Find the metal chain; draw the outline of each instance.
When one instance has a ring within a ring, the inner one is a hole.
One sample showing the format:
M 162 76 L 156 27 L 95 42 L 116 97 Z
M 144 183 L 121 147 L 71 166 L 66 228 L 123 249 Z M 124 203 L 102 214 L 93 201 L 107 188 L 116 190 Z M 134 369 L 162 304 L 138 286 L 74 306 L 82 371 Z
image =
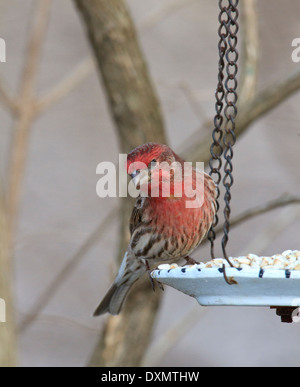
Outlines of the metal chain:
M 217 190 L 216 203 L 216 212 L 213 224 L 208 234 L 208 238 L 211 244 L 211 256 L 213 260 L 215 258 L 214 249 L 214 243 L 216 236 L 215 229 L 219 220 L 218 216 L 220 191 L 219 186 L 221 179 L 222 156 L 223 150 L 221 142 L 223 135 L 223 131 L 222 127 L 223 121 L 223 117 L 222 113 L 224 104 L 223 101 L 225 96 L 224 81 L 224 76 L 225 62 L 224 60 L 227 49 L 227 42 L 228 30 L 227 25 L 229 20 L 227 7 L 223 5 L 223 0 L 219 0 L 219 7 L 220 11 L 219 16 L 219 25 L 218 34 L 220 38 L 218 45 L 219 54 L 218 75 L 218 82 L 215 94 L 216 103 L 215 104 L 216 114 L 214 118 L 214 127 L 212 135 L 213 141 L 210 148 L 211 158 L 209 162 L 210 170 L 210 177 L 216 176 L 214 179 L 217 185 L 216 192 Z
M 237 44 L 238 40 L 237 35 L 239 28 L 238 22 L 237 22 L 239 14 L 237 7 L 238 7 L 239 0 L 229 0 L 227 31 L 227 44 L 226 59 L 227 63 L 226 68 L 227 77 L 225 81 L 225 99 L 226 105 L 224 109 L 224 115 L 226 119 L 225 124 L 225 131 L 223 139 L 224 147 L 224 158 L 226 161 L 224 167 L 225 174 L 223 180 L 223 184 L 225 188 L 225 193 L 224 197 L 225 203 L 224 214 L 225 220 L 223 230 L 224 228 L 224 235 L 222 241 L 222 246 L 224 258 L 229 262 L 228 256 L 226 250 L 230 225 L 229 221 L 231 210 L 230 206 L 231 196 L 231 188 L 233 184 L 233 178 L 232 174 L 233 168 L 232 162 L 233 154 L 233 146 L 236 142 L 235 129 L 235 121 L 237 114 L 237 89 L 238 83 L 237 79 L 238 67 L 238 63 L 237 65 L 239 55 L 237 49 Z
M 239 0 L 219 0 L 219 26 L 218 33 L 220 38 L 218 46 L 219 52 L 219 62 L 218 83 L 215 95 L 216 101 L 215 107 L 216 111 L 212 136 L 213 141 L 210 149 L 211 155 L 210 164 L 210 176 L 215 176 L 215 181 L 217 185 L 216 213 L 214 222 L 208 234 L 208 238 L 211 243 L 211 258 L 215 259 L 214 248 L 214 243 L 216 236 L 215 229 L 219 220 L 218 216 L 220 191 L 218 186 L 221 181 L 221 174 L 223 147 L 225 163 L 224 168 L 225 175 L 223 179 L 223 184 L 225 188 L 224 228 L 224 235 L 222 241 L 222 247 L 224 258 L 232 265 L 229 260 L 226 250 L 230 225 L 229 221 L 231 210 L 230 206 L 231 196 L 231 188 L 233 184 L 232 170 L 233 146 L 236 140 L 235 135 L 235 120 L 237 113 L 237 78 L 238 66 L 237 35 L 239 28 L 237 21 L 239 16 L 238 7 Z M 224 72 L 225 68 L 227 77 L 224 82 Z M 225 116 L 224 130 L 222 127 Z M 226 280 L 225 268 L 224 266 L 224 276 Z M 224 109 L 224 98 L 226 104 Z

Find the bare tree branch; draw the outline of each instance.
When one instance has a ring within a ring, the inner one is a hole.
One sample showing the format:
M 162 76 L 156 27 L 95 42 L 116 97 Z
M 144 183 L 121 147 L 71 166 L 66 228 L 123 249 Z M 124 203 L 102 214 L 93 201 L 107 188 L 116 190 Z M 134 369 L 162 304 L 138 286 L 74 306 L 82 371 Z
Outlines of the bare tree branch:
M 241 42 L 242 57 L 240 69 L 240 74 L 238 94 L 239 96 L 238 102 L 239 112 L 237 119 L 238 120 L 243 112 L 240 111 L 240 107 L 250 103 L 253 99 L 256 93 L 259 64 L 259 30 L 257 12 L 257 0 L 246 0 L 242 2 L 242 23 L 240 23 L 242 27 L 242 38 Z M 204 122 L 197 132 L 188 138 L 183 144 L 184 154 L 185 157 L 190 160 L 197 161 L 201 160 L 207 163 L 211 157 L 210 152 L 210 146 L 212 142 L 211 131 L 213 124 L 213 119 Z M 236 132 L 237 137 L 244 132 L 237 127 Z M 207 133 L 205 137 L 199 138 L 199 132 Z M 235 125 L 238 126 L 238 121 Z M 245 131 L 248 126 L 245 126 Z
M 279 105 L 300 89 L 300 72 L 299 70 L 292 74 L 288 74 L 283 78 L 275 83 L 268 86 L 256 93 L 259 62 L 259 35 L 257 17 L 256 0 L 245 0 L 243 3 L 243 31 L 244 31 L 242 43 L 243 57 L 241 68 L 241 74 L 239 91 L 238 112 L 236 123 L 236 136 L 238 137 L 244 133 L 252 123 Z M 188 160 L 208 162 L 210 158 L 211 133 L 208 129 L 212 128 L 213 120 L 204 122 L 197 132 L 188 138 L 183 146 L 183 157 Z M 208 133 L 200 138 L 198 133 Z
M 42 314 L 31 316 L 30 317 L 28 313 L 20 313 L 20 316 L 24 318 L 24 320 L 27 319 L 32 318 L 32 320 L 36 320 L 39 323 L 51 325 L 53 328 L 53 325 L 61 326 L 74 327 L 80 329 L 88 330 L 88 331 L 96 333 L 100 331 L 99 330 L 98 327 L 93 327 L 91 323 L 89 323 L 90 321 L 86 321 L 82 319 L 72 318 L 60 315 L 48 314 Z
M 7 199 L 8 203 L 8 210 L 11 234 L 13 234 L 15 227 L 19 204 L 21 191 L 21 187 L 25 168 L 27 151 L 30 129 L 32 123 L 35 117 L 35 111 L 34 94 L 38 68 L 41 55 L 42 46 L 45 38 L 52 0 L 45 0 L 35 2 L 36 11 L 30 35 L 28 47 L 23 71 L 18 99 L 20 102 L 19 113 L 14 126 L 13 137 L 10 154 L 11 158 L 9 167 Z
M 82 17 L 98 66 L 108 99 L 111 112 L 115 122 L 120 144 L 121 151 L 127 153 L 132 149 L 141 144 L 149 141 L 166 142 L 163 121 L 158 101 L 149 77 L 148 70 L 138 43 L 134 26 L 127 8 L 123 0 L 87 0 L 74 0 Z M 138 365 L 151 337 L 151 332 L 159 302 L 159 294 L 153 294 L 147 278 L 139 281 L 129 296 L 122 314 L 116 317 L 110 317 L 106 320 L 104 331 L 90 362 L 90 366 L 127 365 Z M 129 200 L 122 200 L 121 238 L 119 260 L 123 257 L 129 239 L 128 223 L 132 205 Z M 128 349 L 135 347 L 134 351 Z
M 64 97 L 89 76 L 94 68 L 94 60 L 90 57 L 81 62 L 76 68 L 42 97 L 36 100 L 35 109 L 35 115 L 37 115 L 48 109 Z M 98 230 L 90 236 L 90 237 L 80 250 L 69 262 L 63 269 L 54 281 L 45 291 L 33 308 L 19 327 L 20 331 L 23 332 L 29 327 L 34 320 L 50 301 L 66 277 L 71 272 L 70 268 L 75 269 L 77 258 L 80 259 L 86 252 L 86 246 L 92 246 L 97 241 L 94 237 Z M 188 4 L 180 0 L 173 3 L 173 2 L 163 6 L 156 12 L 142 22 L 140 28 L 142 31 L 146 31 L 169 14 Z M 196 0 L 190 0 L 191 3 Z
M 243 34 L 242 45 L 242 51 L 241 60 L 239 86 L 238 92 L 239 100 L 239 104 L 242 106 L 250 101 L 255 97 L 257 86 L 259 63 L 259 31 L 257 9 L 257 0 L 245 0 L 241 2 L 242 10 L 242 21 L 241 25 Z
M 24 171 L 28 140 L 30 127 L 34 116 L 32 107 L 33 107 L 34 90 L 39 60 L 47 24 L 51 4 L 52 0 L 43 0 L 45 1 L 36 3 L 37 10 L 35 16 L 31 33 L 18 99 L 18 108 L 16 102 L 14 102 L 2 85 L 1 92 L 2 100 L 16 117 L 16 121 L 12 140 L 9 180 L 8 190 L 6 195 L 7 211 L 5 211 L 3 201 L 1 196 L 0 220 L 1 224 L 0 259 L 1 268 L 0 273 L 0 294 L 6 298 L 8 321 L 0 330 L 0 365 L 15 365 L 16 361 L 16 342 L 15 327 L 13 313 L 13 297 L 11 289 L 12 277 L 12 262 L 13 240 L 16 218 L 20 198 L 21 186 Z
M 147 31 L 173 13 L 177 12 L 178 10 L 191 4 L 197 0 L 173 0 L 163 4 L 158 10 L 150 14 L 146 19 L 142 21 L 138 28 L 140 32 L 145 32 Z
M 50 108 L 57 103 L 77 87 L 86 79 L 90 76 L 95 68 L 93 57 L 87 57 L 62 80 L 43 96 L 36 101 L 35 112 L 36 114 L 40 114 L 44 111 Z M 197 0 L 176 0 L 162 5 L 159 9 L 148 16 L 140 23 L 139 28 L 140 33 L 144 33 L 160 22 L 169 15 L 196 1 Z M 14 101 L 9 101 L 11 105 Z M 1 88 L 0 90 L 0 98 L 1 96 Z
M 237 137 L 244 133 L 252 123 L 279 105 L 300 89 L 300 69 L 293 74 L 289 74 L 284 78 L 273 84 L 266 87 L 262 90 L 258 92 L 253 100 L 239 107 L 239 111 L 236 122 L 236 130 L 235 132 Z M 204 123 L 200 129 L 188 139 L 184 144 L 191 144 L 185 147 L 182 153 L 183 157 L 188 160 L 196 161 L 200 160 L 206 162 L 210 159 L 210 146 L 212 142 L 211 133 L 206 134 L 200 141 L 199 138 L 199 132 L 206 131 L 207 133 L 207 128 L 212 127 L 212 122 L 209 121 Z
M 1 192 L 0 193 L 0 297 L 4 300 L 6 307 L 6 323 L 0 322 L 0 367 L 11 367 L 16 365 L 16 360 L 17 356 L 16 351 L 16 341 L 15 322 L 13 306 L 12 275 L 12 265 L 10 243 L 8 232 L 8 224 L 2 191 L 2 187 L 0 187 Z
M 0 79 L 0 103 L 7 109 L 10 114 L 15 115 L 17 114 L 18 110 L 18 105 L 8 91 L 6 85 L 5 87 L 3 79 Z
M 275 239 L 279 235 L 291 225 L 295 221 L 300 218 L 300 207 L 293 208 L 287 207 L 289 208 L 283 208 L 277 216 L 276 218 L 276 222 L 272 222 L 266 227 L 264 231 L 260 233 L 246 246 L 244 250 L 241 254 L 248 254 L 249 252 L 253 252 L 257 254 L 261 254 L 265 248 L 267 248 Z M 286 250 L 292 247 L 287 245 Z
M 190 105 L 191 109 L 200 122 L 202 122 L 205 118 L 207 121 L 207 117 L 206 112 L 198 101 L 193 91 L 186 82 L 182 81 L 181 81 L 179 85 L 179 86 Z
M 300 90 L 300 70 L 299 70 L 291 74 L 287 74 L 284 78 L 273 84 L 266 87 L 262 90 L 258 92 L 253 101 L 247 106 L 245 105 L 241 107 L 241 111 L 240 118 L 238 122 L 238 126 L 243 129 L 243 128 L 247 127 L 259 118 L 288 99 L 292 95 Z
M 262 204 L 249 209 L 242 213 L 236 216 L 231 218 L 230 223 L 231 227 L 237 226 L 246 221 L 256 216 L 264 214 L 278 208 L 288 206 L 294 204 L 300 204 L 300 196 L 291 195 L 286 193 L 277 198 Z M 216 229 L 216 234 L 223 232 L 223 226 L 219 225 Z
M 198 305 L 197 305 L 180 317 L 179 321 L 175 323 L 154 342 L 147 350 L 143 359 L 141 366 L 144 367 L 153 367 L 158 366 L 170 350 L 179 340 L 183 338 L 186 333 L 192 329 L 192 328 L 207 311 L 205 308 L 202 308 Z
M 49 91 L 45 95 L 41 97 L 37 100 L 35 108 L 36 114 L 41 114 L 46 110 L 50 108 L 57 103 L 67 95 L 74 89 L 90 76 L 95 67 L 93 58 L 89 57 L 81 62 L 77 67 L 56 85 Z
M 253 100 L 256 94 L 259 65 L 259 30 L 257 12 L 257 0 L 245 0 L 241 3 L 242 9 L 242 21 L 240 24 L 242 28 L 242 38 L 241 42 L 242 48 L 239 85 L 238 94 L 239 98 L 238 102 L 239 106 L 243 106 Z M 192 90 L 183 82 L 181 82 L 180 86 L 187 98 L 195 115 L 200 119 L 205 117 L 205 113 L 197 102 Z M 206 131 L 211 128 L 213 120 L 206 120 L 201 129 Z M 211 141 L 210 134 L 204 141 L 208 151 L 209 150 Z M 185 143 L 189 145 L 193 143 L 190 138 Z M 205 157 L 200 160 L 209 161 Z M 199 145 L 199 139 L 197 139 L 197 148 Z M 210 141 L 210 143 L 206 143 L 206 139 Z
M 82 260 L 90 250 L 101 238 L 104 232 L 111 224 L 114 219 L 117 212 L 117 208 L 113 208 L 101 222 L 94 231 L 86 240 L 71 259 L 69 260 L 50 284 L 42 294 L 37 300 L 32 308 L 26 315 L 24 319 L 21 323 L 19 327 L 19 332 L 24 333 L 27 329 L 34 321 L 39 315 L 42 311 L 49 303 L 53 297 L 58 291 L 67 278 L 78 266 Z

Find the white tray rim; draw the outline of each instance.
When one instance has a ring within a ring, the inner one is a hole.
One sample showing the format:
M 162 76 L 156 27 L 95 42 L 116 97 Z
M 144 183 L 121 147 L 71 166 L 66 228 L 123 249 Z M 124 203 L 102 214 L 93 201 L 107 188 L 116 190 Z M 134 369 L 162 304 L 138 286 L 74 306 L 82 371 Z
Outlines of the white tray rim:
M 159 281 L 195 298 L 201 305 L 208 306 L 236 305 L 237 306 L 300 306 L 300 271 L 298 270 L 241 268 L 243 269 L 231 268 L 226 268 L 226 273 L 227 277 L 233 277 L 238 284 L 236 285 L 229 285 L 225 282 L 222 269 L 218 268 L 200 268 L 196 265 L 190 266 L 179 267 L 172 269 L 157 269 L 152 272 L 152 277 Z

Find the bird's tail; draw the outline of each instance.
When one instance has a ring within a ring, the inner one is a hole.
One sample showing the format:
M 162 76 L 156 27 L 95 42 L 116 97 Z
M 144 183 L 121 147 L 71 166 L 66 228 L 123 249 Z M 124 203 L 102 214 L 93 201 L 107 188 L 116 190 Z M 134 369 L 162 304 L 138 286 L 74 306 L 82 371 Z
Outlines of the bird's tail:
M 146 269 L 145 265 L 130 254 L 126 252 L 121 265 L 117 276 L 115 280 L 109 289 L 94 313 L 94 316 L 98 316 L 103 314 L 107 312 L 113 315 L 119 314 L 128 293 L 130 289 L 137 279 L 141 277 L 145 273 Z
M 119 286 L 115 283 L 113 283 L 109 289 L 99 305 L 95 311 L 93 315 L 98 316 L 108 312 L 109 313 L 113 315 L 118 315 L 122 307 L 128 292 L 131 287 L 132 284 L 128 285 L 123 285 Z

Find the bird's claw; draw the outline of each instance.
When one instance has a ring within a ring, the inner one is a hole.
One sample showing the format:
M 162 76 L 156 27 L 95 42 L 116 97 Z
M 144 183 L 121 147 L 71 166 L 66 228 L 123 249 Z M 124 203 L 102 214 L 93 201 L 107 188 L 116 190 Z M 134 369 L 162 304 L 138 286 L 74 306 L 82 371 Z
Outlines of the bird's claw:
M 190 265 L 200 264 L 198 263 L 200 262 L 198 262 L 192 258 L 188 256 L 184 257 L 184 260 L 185 258 L 187 264 Z
M 155 282 L 157 282 L 159 288 L 163 291 L 164 291 L 164 289 L 163 284 L 158 281 L 155 281 L 153 277 L 151 275 L 151 271 L 150 266 L 147 260 L 145 261 L 146 267 L 146 269 L 151 283 L 152 289 L 155 293 Z
M 155 292 L 155 284 L 154 280 L 151 275 L 151 271 L 149 263 L 147 260 L 145 260 L 146 268 L 151 284 L 153 292 L 154 290 Z

